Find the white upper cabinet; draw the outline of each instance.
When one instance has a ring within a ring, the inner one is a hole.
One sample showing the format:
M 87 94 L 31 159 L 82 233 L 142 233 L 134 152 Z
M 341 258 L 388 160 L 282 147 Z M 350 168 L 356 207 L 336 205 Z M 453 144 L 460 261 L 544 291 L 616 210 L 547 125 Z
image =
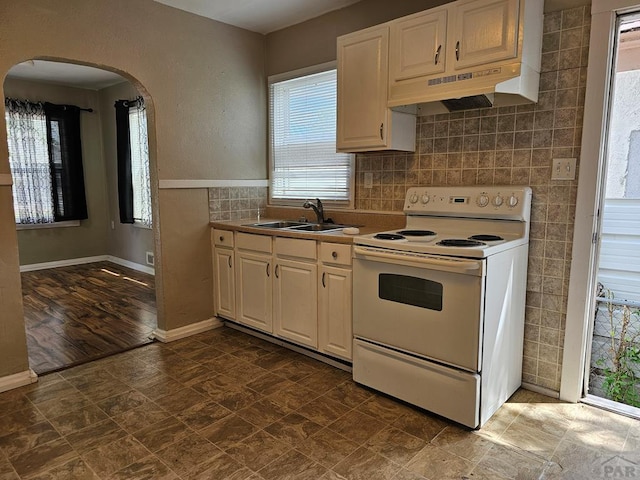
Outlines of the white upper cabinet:
M 387 70 L 389 29 L 385 26 L 366 30 L 350 35 L 338 38 L 338 94 L 337 143 L 339 149 L 370 147 L 380 147 L 385 145 L 384 127 L 387 122 Z
M 390 30 L 389 47 L 389 84 L 388 107 L 410 105 L 489 94 L 494 105 L 511 105 L 537 101 L 542 41 L 543 0 L 459 0 L 439 7 L 388 22 Z
M 444 72 L 445 68 L 447 45 L 446 47 L 447 16 L 448 12 L 446 8 L 431 10 L 407 17 L 391 23 L 390 38 L 389 78 L 392 83 L 400 81 Z
M 387 106 L 388 94 L 388 60 L 389 26 L 383 25 L 340 37 L 337 42 L 338 77 L 337 130 L 336 142 L 338 151 L 352 152 L 382 150 L 390 149 L 408 151 L 415 151 L 415 116 L 407 113 L 391 111 Z
M 518 56 L 519 0 L 473 0 L 456 2 L 453 12 L 453 25 L 452 32 L 453 54 L 455 58 L 454 68 L 459 70 L 472 66 L 513 59 Z

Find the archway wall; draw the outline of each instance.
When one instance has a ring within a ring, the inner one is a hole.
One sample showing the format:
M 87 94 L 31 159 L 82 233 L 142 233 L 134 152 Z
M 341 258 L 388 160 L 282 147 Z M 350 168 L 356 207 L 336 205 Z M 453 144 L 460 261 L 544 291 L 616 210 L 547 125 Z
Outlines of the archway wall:
M 130 80 L 146 96 L 151 107 L 149 140 L 155 172 L 152 176 L 153 188 L 157 190 L 155 216 L 159 319 L 159 329 L 170 330 L 209 318 L 213 315 L 207 193 L 205 189 L 181 190 L 158 189 L 160 180 L 266 179 L 266 92 L 264 70 L 264 36 L 180 11 L 149 0 L 68 0 L 64 2 L 7 0 L 0 3 L 0 80 L 17 63 L 34 58 L 61 60 L 82 63 L 116 71 Z M 16 237 L 10 203 L 11 193 L 9 185 L 0 185 L 0 336 L 2 343 L 0 353 L 0 377 L 24 370 L 26 360 Z M 6 138 L 0 134 L 0 179 L 5 179 L 9 171 Z M 0 131 L 5 131 L 4 116 L 0 120 Z

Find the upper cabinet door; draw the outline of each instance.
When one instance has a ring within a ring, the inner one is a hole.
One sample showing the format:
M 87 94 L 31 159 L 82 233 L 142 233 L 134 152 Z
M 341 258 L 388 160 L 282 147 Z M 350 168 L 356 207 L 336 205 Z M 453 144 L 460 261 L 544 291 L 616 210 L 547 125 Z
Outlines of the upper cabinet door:
M 472 0 L 465 2 L 460 2 L 455 7 L 455 13 L 454 28 L 452 33 L 455 64 L 456 70 L 472 66 L 506 60 L 518 57 L 519 0 Z
M 371 28 L 338 38 L 337 46 L 338 74 L 337 139 L 338 149 L 346 150 L 350 148 L 379 147 L 386 145 L 388 68 L 388 52 L 389 30 L 387 25 L 379 27 Z
M 391 85 L 397 82 L 444 72 L 445 71 L 447 16 L 447 10 L 443 8 L 435 11 L 431 10 L 423 13 L 411 16 L 404 20 L 397 21 L 392 23 L 390 33 L 389 77 Z

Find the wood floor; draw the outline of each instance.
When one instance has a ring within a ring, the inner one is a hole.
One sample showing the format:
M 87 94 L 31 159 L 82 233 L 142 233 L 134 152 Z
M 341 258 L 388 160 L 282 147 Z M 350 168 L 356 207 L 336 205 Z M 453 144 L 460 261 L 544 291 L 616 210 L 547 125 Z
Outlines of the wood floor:
M 47 373 L 107 356 L 152 342 L 150 335 L 157 324 L 154 277 L 107 261 L 88 264 L 21 273 L 22 280 L 26 330 L 30 367 L 38 374 Z

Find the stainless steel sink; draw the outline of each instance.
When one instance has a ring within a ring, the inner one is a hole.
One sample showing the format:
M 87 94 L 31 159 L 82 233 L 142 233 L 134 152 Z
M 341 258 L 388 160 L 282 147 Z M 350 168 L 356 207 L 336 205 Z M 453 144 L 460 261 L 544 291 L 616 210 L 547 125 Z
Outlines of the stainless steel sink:
M 300 226 L 291 228 L 291 230 L 300 231 L 321 232 L 325 232 L 337 230 L 341 229 L 347 226 L 344 225 L 332 224 L 307 224 L 309 225 Z
M 336 231 L 349 226 L 347 225 L 327 223 L 320 224 L 318 223 L 311 223 L 283 220 L 275 221 L 247 224 L 246 226 L 269 229 L 286 230 L 294 232 L 311 232 L 320 233 Z
M 249 226 L 263 228 L 284 229 L 288 228 L 309 225 L 303 222 L 289 221 L 272 221 L 274 222 L 257 223 L 246 225 Z

